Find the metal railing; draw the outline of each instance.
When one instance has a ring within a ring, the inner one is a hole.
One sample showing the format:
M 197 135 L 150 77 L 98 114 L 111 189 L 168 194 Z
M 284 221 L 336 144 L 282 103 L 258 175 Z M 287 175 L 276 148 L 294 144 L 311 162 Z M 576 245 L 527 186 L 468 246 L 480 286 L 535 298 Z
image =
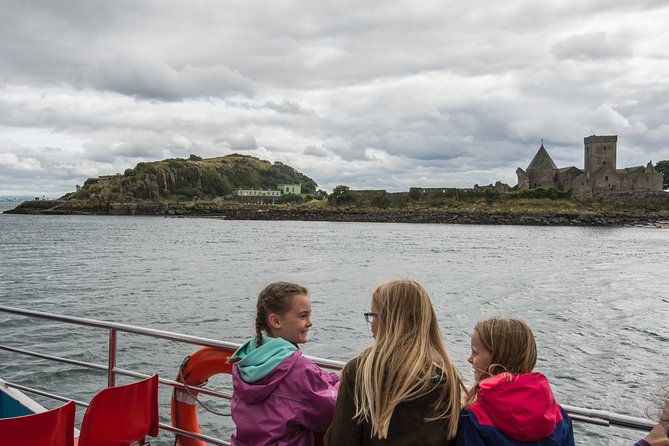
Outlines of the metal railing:
M 123 332 L 201 346 L 218 347 L 228 349 L 237 349 L 239 344 L 190 335 L 123 324 L 22 309 L 0 305 L 0 312 L 49 320 L 109 330 L 108 343 L 108 364 L 104 365 L 64 358 L 35 352 L 0 344 L 0 350 L 8 351 L 39 358 L 88 368 L 107 371 L 108 386 L 115 386 L 116 374 L 143 379 L 150 376 L 116 367 L 117 332 Z M 605 411 L 562 405 L 574 421 L 604 426 L 614 426 L 644 431 L 648 431 L 654 427 L 655 423 L 647 419 L 628 416 Z M 214 445 L 231 445 L 227 441 L 183 430 L 160 422 L 160 428 L 176 434 L 198 439 Z M 9 382 L 6 385 L 23 391 L 67 402 L 69 398 Z M 312 357 L 307 357 L 321 367 L 338 370 L 344 367 L 344 362 Z M 232 399 L 231 393 L 214 391 L 202 387 L 188 386 L 200 393 L 226 399 Z M 185 386 L 180 382 L 159 377 L 159 382 L 164 385 L 186 390 Z M 75 401 L 78 406 L 88 407 L 87 403 Z
M 107 375 L 108 386 L 115 386 L 116 375 L 122 375 L 142 379 L 151 376 L 140 373 L 116 367 L 117 332 L 123 332 L 201 346 L 217 347 L 237 350 L 238 344 L 201 337 L 166 331 L 116 323 L 28 310 L 4 306 L 0 306 L 0 312 L 61 322 L 82 326 L 92 327 L 109 330 L 108 359 L 108 364 L 104 365 L 54 356 L 0 344 L 0 350 L 8 351 L 51 361 L 73 365 L 91 369 L 106 371 Z M 201 440 L 213 445 L 229 446 L 230 442 L 216 438 L 183 430 L 168 424 L 160 423 L 160 429 L 184 436 Z M 10 382 L 6 382 L 7 386 L 26 392 L 46 397 L 60 401 L 70 401 L 70 398 Z M 226 392 L 219 392 L 201 387 L 189 386 L 190 389 L 195 390 L 199 393 L 230 400 L 232 395 Z M 185 386 L 180 382 L 159 377 L 159 383 L 165 385 L 185 390 Z M 321 365 L 325 367 L 336 368 L 335 362 L 324 360 Z M 74 400 L 78 406 L 87 407 L 88 403 Z

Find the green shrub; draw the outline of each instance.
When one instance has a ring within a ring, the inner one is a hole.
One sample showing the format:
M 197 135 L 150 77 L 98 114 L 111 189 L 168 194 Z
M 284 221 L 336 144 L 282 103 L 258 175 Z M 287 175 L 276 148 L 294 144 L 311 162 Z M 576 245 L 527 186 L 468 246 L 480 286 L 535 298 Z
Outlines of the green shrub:
M 334 188 L 332 193 L 328 198 L 330 204 L 337 205 L 353 203 L 355 199 L 348 186 L 343 185 L 339 185 Z
M 177 169 L 181 168 L 186 166 L 185 161 L 181 159 L 170 159 L 166 161 L 168 162 L 167 163 L 170 168 Z
M 554 188 L 545 188 L 540 187 L 533 189 L 521 190 L 512 192 L 506 196 L 512 199 L 523 198 L 537 198 L 535 199 L 549 198 L 554 200 L 560 198 L 566 199 L 570 199 L 572 194 L 572 190 L 566 191 L 559 191 Z
M 201 189 L 204 194 L 212 196 L 223 196 L 229 194 L 233 189 L 229 182 L 224 178 L 214 169 L 203 169 L 201 179 Z
M 395 195 L 391 203 L 391 207 L 403 209 L 409 206 L 410 198 L 408 193 L 403 194 L 399 194 Z
M 371 202 L 371 206 L 381 208 L 386 208 L 390 206 L 391 202 L 386 193 L 378 193 L 372 198 Z
M 299 203 L 305 202 L 304 201 L 301 195 L 293 194 L 287 194 L 281 196 L 276 200 L 277 204 Z
M 412 200 L 417 201 L 421 199 L 422 197 L 422 190 L 419 188 L 410 188 L 409 192 L 409 196 Z

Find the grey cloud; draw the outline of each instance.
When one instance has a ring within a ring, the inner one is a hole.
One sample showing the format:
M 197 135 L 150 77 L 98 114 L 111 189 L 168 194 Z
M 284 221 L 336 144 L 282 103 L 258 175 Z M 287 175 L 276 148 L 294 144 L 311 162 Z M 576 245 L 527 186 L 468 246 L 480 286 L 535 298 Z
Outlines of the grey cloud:
M 250 95 L 253 91 L 251 82 L 238 73 L 222 65 L 199 67 L 187 65 L 177 70 L 164 62 L 150 55 L 133 51 L 126 54 L 116 54 L 102 60 L 98 63 L 83 70 L 82 85 L 102 90 L 106 90 L 145 99 L 180 100 L 190 97 L 205 97 L 209 96 L 224 97 L 236 94 Z
M 67 171 L 73 178 L 65 192 L 91 175 L 120 172 L 140 162 L 193 154 L 212 157 L 238 150 L 298 167 L 322 185 L 346 181 L 352 186 L 405 190 L 410 184 L 457 185 L 485 184 L 493 175 L 514 179 L 515 167 L 526 167 L 544 137 L 552 157 L 561 165 L 582 165 L 582 137 L 611 131 L 625 137 L 630 150 L 626 153 L 634 166 L 646 162 L 649 155 L 666 157 L 669 70 L 663 57 L 669 7 L 661 0 L 594 0 L 537 4 L 531 0 L 409 3 L 401 0 L 390 7 L 384 1 L 300 2 L 267 3 L 222 1 L 182 2 L 118 2 L 5 0 L 0 26 L 0 152 L 35 160 L 35 165 Z
M 303 153 L 306 155 L 320 158 L 324 158 L 330 156 L 330 152 L 324 148 L 313 145 L 312 145 L 305 147 Z
M 39 196 L 44 195 L 50 198 L 56 198 L 66 191 L 72 191 L 77 182 L 82 181 L 90 174 L 95 172 L 72 164 L 64 163 L 62 157 L 62 153 L 59 149 L 46 148 L 42 151 L 25 150 L 26 155 L 5 154 L 0 146 L 0 195 L 34 195 Z M 0 145 L 5 146 L 6 142 L 2 141 Z M 36 156 L 35 151 L 43 154 Z
M 258 147 L 257 143 L 254 137 L 249 135 L 242 135 L 237 137 L 233 137 L 229 139 L 230 146 L 232 150 L 250 150 L 254 149 Z
M 590 60 L 620 58 L 626 58 L 631 56 L 632 52 L 625 41 L 609 38 L 605 32 L 594 32 L 585 34 L 575 35 L 554 44 L 551 49 L 554 55 L 561 59 L 584 60 Z
M 252 135 L 244 134 L 236 134 L 234 135 L 220 135 L 214 138 L 213 141 L 216 144 L 222 145 L 228 149 L 234 151 L 241 151 L 254 150 L 258 148 L 257 140 Z
M 88 143 L 84 145 L 88 154 L 87 158 L 91 161 L 102 163 L 111 163 L 120 158 L 138 161 L 141 160 L 158 160 L 164 153 L 162 148 L 159 144 L 145 143 L 138 141 L 105 141 L 101 139 L 97 139 L 96 141 Z
M 284 99 L 284 100 L 279 103 L 276 103 L 272 101 L 267 102 L 266 105 L 267 107 L 280 113 L 291 114 L 313 114 L 313 112 L 303 107 L 298 103 L 290 101 Z

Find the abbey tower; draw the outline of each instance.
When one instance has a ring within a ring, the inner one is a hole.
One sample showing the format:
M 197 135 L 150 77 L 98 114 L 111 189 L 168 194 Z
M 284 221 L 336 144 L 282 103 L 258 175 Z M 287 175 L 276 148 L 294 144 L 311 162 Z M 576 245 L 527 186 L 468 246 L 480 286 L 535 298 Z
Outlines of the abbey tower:
M 585 152 L 584 170 L 587 172 L 592 172 L 604 166 L 608 166 L 614 169 L 616 168 L 617 145 L 617 135 L 611 136 L 597 136 L 593 135 L 584 138 Z

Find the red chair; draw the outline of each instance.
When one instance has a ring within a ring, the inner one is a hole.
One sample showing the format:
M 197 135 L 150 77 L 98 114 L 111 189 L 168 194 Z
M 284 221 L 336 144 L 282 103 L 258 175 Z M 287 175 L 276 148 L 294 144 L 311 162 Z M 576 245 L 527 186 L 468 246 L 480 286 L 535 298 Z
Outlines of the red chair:
M 128 446 L 136 444 L 147 444 L 144 437 L 149 436 L 155 437 L 159 430 L 158 401 L 158 375 L 155 374 L 149 378 L 134 383 L 103 389 L 94 396 L 85 412 L 80 431 L 78 446 Z
M 40 446 L 73 446 L 74 442 L 73 438 L 76 406 L 73 400 L 61 406 L 44 412 L 16 417 L 0 419 L 0 444 L 5 445 Z

